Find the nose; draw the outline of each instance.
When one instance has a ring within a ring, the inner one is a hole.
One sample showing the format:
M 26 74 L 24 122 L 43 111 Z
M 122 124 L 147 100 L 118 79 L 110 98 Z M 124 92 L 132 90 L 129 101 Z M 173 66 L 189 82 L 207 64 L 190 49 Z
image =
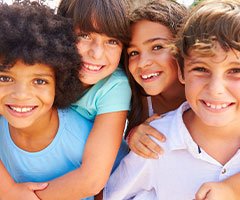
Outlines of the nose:
M 19 100 L 23 100 L 28 99 L 31 97 L 31 89 L 29 87 L 26 83 L 18 83 L 20 82 L 16 83 L 12 89 L 12 93 L 11 94 L 12 98 Z
M 101 41 L 93 41 L 93 42 L 89 50 L 89 54 L 92 58 L 97 59 L 99 59 L 103 56 L 104 52 L 104 43 L 103 45 Z
M 224 94 L 225 90 L 225 86 L 224 79 L 220 76 L 212 76 L 208 83 L 208 90 L 210 94 L 214 97 L 214 96 L 218 96 Z
M 151 65 L 152 63 L 151 56 L 147 53 L 141 53 L 141 55 L 139 57 L 138 67 L 140 68 L 144 68 Z

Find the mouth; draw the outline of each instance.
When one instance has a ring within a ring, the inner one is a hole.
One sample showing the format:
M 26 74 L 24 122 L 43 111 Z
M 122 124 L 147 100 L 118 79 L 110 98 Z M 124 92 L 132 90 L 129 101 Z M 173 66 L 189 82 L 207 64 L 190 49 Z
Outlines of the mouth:
M 212 110 L 220 111 L 226 109 L 231 106 L 235 104 L 233 102 L 229 102 L 215 103 L 202 100 L 202 103 L 207 107 Z
M 105 65 L 96 65 L 84 63 L 82 66 L 82 68 L 88 71 L 95 72 L 97 72 L 101 70 L 104 66 Z
M 160 76 L 161 73 L 159 72 L 155 72 L 153 73 L 152 73 L 141 75 L 141 78 L 144 80 L 150 80 Z
M 7 105 L 9 109 L 17 113 L 22 114 L 28 113 L 32 111 L 36 108 L 38 107 L 36 106 L 19 106 Z

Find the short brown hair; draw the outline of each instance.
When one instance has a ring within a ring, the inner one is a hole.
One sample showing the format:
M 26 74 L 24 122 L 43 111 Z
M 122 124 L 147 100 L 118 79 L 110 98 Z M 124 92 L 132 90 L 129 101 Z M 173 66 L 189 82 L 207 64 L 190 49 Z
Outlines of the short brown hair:
M 222 48 L 226 51 L 230 49 L 235 49 L 240 51 L 240 0 L 205 0 L 192 9 L 188 18 L 185 25 L 182 30 L 180 39 L 177 45 L 180 50 L 182 56 L 184 57 L 188 56 L 189 48 L 198 52 L 202 55 L 211 56 L 213 53 L 212 49 L 214 48 L 216 42 L 218 42 Z M 180 63 L 181 69 L 183 73 L 183 63 Z

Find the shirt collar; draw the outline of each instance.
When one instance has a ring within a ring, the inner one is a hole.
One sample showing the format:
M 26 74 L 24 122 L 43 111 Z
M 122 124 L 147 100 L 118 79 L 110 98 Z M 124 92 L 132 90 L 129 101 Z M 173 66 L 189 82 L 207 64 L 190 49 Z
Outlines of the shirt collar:
M 168 139 L 167 139 L 169 142 L 169 150 L 171 151 L 184 149 L 188 149 L 189 152 L 195 156 L 193 157 L 199 157 L 199 155 L 201 152 L 200 148 L 199 147 L 193 140 L 188 130 L 185 125 L 184 121 L 183 120 L 183 113 L 190 109 L 190 107 L 188 103 L 186 102 L 184 102 L 178 109 L 174 111 L 175 113 L 171 122 L 169 125 L 170 126 L 169 130 Z

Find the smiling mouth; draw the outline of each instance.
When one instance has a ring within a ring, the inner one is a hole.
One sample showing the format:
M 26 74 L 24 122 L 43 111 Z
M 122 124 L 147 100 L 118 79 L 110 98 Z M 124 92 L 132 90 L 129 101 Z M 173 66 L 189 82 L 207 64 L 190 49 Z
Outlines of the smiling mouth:
M 83 66 L 81 66 L 90 71 L 95 71 L 93 72 L 100 71 L 103 67 L 103 65 L 97 65 L 83 64 Z
M 38 106 L 28 106 L 24 107 L 23 105 L 23 107 L 15 106 L 8 105 L 9 108 L 15 112 L 20 113 L 26 113 L 30 112 L 36 108 Z
M 141 78 L 144 80 L 148 80 L 159 76 L 160 74 L 160 72 L 157 72 L 148 74 L 144 75 L 141 75 Z
M 213 109 L 214 110 L 221 110 L 225 109 L 234 104 L 235 103 L 211 103 L 203 100 L 202 102 L 209 108 Z

